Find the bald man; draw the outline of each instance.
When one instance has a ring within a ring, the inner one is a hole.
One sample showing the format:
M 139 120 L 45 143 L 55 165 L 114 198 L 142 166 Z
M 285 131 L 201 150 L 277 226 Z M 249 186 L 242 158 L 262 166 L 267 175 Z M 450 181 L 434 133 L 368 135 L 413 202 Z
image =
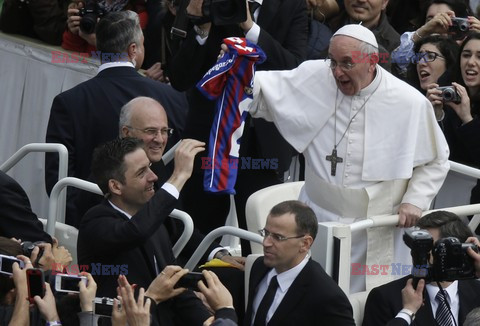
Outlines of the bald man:
M 148 158 L 152 164 L 150 168 L 159 177 L 154 186 L 156 191 L 166 181 L 170 174 L 165 167 L 162 161 L 162 157 L 169 137 L 173 134 L 174 130 L 168 127 L 168 120 L 166 112 L 162 105 L 153 98 L 145 97 L 138 97 L 133 99 L 123 106 L 120 112 L 119 127 L 120 138 L 130 137 L 141 139 L 144 145 L 143 146 Z M 219 258 L 241 268 L 244 260 L 240 257 L 231 257 L 226 250 L 215 244 L 210 247 L 210 255 L 204 259 Z M 184 252 L 186 257 L 191 256 L 205 236 L 195 229 L 190 241 L 187 245 Z M 174 221 L 166 220 L 167 226 L 173 243 L 177 240 L 180 232 L 178 224 L 172 223 Z M 241 265 L 236 261 L 241 261 Z

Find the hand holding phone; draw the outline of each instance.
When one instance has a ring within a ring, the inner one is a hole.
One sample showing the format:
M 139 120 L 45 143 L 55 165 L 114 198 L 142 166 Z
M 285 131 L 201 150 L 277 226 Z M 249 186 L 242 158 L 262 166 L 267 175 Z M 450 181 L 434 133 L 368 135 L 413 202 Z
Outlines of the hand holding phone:
M 6 275 L 13 275 L 13 271 L 12 267 L 13 263 L 17 262 L 18 263 L 20 268 L 22 269 L 26 266 L 25 265 L 23 261 L 13 256 L 1 255 L 0 256 L 0 273 Z
M 45 284 L 43 270 L 36 268 L 30 268 L 26 270 L 28 290 L 28 298 L 31 303 L 35 303 L 33 299 L 37 295 L 43 298 L 45 294 Z
M 87 277 L 85 276 L 80 275 L 60 274 L 56 274 L 55 279 L 55 291 L 57 292 L 72 293 L 80 293 L 79 282 L 83 282 L 86 286 L 87 284 Z
M 177 283 L 176 282 L 175 288 L 183 287 L 194 291 L 199 291 L 198 285 L 198 281 L 203 280 L 206 284 L 206 281 L 202 273 L 196 272 L 188 272 L 188 273 L 181 277 Z

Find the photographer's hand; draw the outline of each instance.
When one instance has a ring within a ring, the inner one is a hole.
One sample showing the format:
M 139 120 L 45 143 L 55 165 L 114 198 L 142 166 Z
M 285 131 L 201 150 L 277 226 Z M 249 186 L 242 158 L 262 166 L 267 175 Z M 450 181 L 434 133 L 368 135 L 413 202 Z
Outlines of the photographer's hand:
M 42 298 L 38 295 L 33 298 L 41 314 L 47 322 L 56 321 L 60 320 L 57 312 L 55 299 L 52 292 L 50 288 L 50 284 L 46 282 L 45 285 L 46 289 L 45 290 L 45 296 Z
M 254 23 L 253 20 L 253 19 L 250 13 L 248 0 L 246 2 L 246 9 L 247 17 L 246 21 L 239 24 L 240 28 L 244 31 L 245 35 L 252 27 Z
M 444 115 L 442 96 L 442 91 L 438 89 L 439 85 L 435 83 L 434 83 L 427 85 L 427 89 L 426 96 L 427 98 L 431 103 L 434 109 L 434 111 L 437 121 L 441 120 Z
M 469 248 L 468 247 L 467 252 L 469 255 L 474 261 L 474 262 L 476 273 L 477 278 L 480 278 L 480 254 L 476 252 L 471 248 Z M 475 237 L 470 237 L 465 241 L 468 243 L 472 243 L 476 245 L 478 247 L 480 247 L 480 241 Z
M 73 2 L 68 6 L 67 15 L 67 22 L 68 30 L 72 33 L 78 36 L 79 30 L 80 19 L 83 17 L 79 16 L 79 9 L 83 7 L 83 3 L 81 2 Z
M 155 304 L 165 301 L 180 294 L 186 290 L 185 288 L 174 288 L 179 279 L 188 273 L 188 269 L 183 269 L 179 266 L 170 265 L 165 267 L 165 269 L 152 281 L 144 295 L 151 298 L 155 301 Z M 120 283 L 120 276 L 119 278 L 119 285 Z
M 425 285 L 425 280 L 423 279 L 419 280 L 418 284 L 416 289 L 413 288 L 413 280 L 411 277 L 407 282 L 406 286 L 402 290 L 402 298 L 403 308 L 407 309 L 415 313 L 420 309 L 423 304 L 423 292 Z
M 449 102 L 449 106 L 452 107 L 462 121 L 463 125 L 469 122 L 474 119 L 473 118 L 471 114 L 470 100 L 467 92 L 465 88 L 461 85 L 457 83 L 453 82 L 452 84 L 455 88 L 456 92 L 458 93 L 461 98 L 461 102 L 458 104 L 452 103 L 454 102 Z
M 70 265 L 73 259 L 69 251 L 63 246 L 59 246 L 58 241 L 56 238 L 52 238 L 53 242 L 52 247 L 52 253 L 54 257 L 55 263 L 52 269 L 53 269 L 57 271 L 62 272 L 64 268 Z
M 228 290 L 221 282 L 215 273 L 207 270 L 203 270 L 202 273 L 205 278 L 207 285 L 201 280 L 198 283 L 199 290 L 203 293 L 210 307 L 215 311 L 216 311 L 222 308 L 233 308 L 233 300 L 232 296 Z
M 84 312 L 89 311 L 93 311 L 93 301 L 96 296 L 97 285 L 93 278 L 91 274 L 87 272 L 83 272 L 79 274 L 87 277 L 87 287 L 83 282 L 79 282 L 80 295 L 79 293 L 81 311 Z
M 16 257 L 21 260 L 25 263 L 25 268 L 22 270 L 16 262 L 12 265 L 13 276 L 13 280 L 15 285 L 16 293 L 14 310 L 10 321 L 8 326 L 26 326 L 30 325 L 29 310 L 29 301 L 27 300 L 28 294 L 28 290 L 26 273 L 26 269 L 33 268 L 29 258 L 22 255 Z
M 39 243 L 34 249 L 32 252 L 31 257 L 31 261 L 35 263 L 38 259 L 38 267 L 42 269 L 43 271 L 47 271 L 51 270 L 55 262 L 55 259 L 52 252 L 52 245 L 49 243 Z M 43 253 L 39 260 L 38 258 L 37 258 L 40 252 L 40 249 L 42 249 Z

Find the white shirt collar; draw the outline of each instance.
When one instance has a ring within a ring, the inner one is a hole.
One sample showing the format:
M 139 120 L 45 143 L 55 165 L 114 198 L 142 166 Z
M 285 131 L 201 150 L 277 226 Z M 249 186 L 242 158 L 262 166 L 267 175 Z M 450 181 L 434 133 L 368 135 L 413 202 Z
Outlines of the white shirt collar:
M 376 69 L 375 76 L 371 83 L 367 86 L 359 91 L 356 95 L 362 97 L 372 93 L 373 92 L 377 89 L 381 81 L 382 70 L 377 67 Z
M 268 273 L 267 278 L 267 284 L 269 284 L 272 277 L 277 275 L 277 279 L 279 286 L 279 290 L 284 293 L 286 293 L 291 285 L 298 275 L 303 269 L 308 262 L 310 256 L 308 253 L 303 260 L 299 264 L 292 268 L 286 271 L 279 274 L 277 272 L 274 268 Z
M 120 61 L 116 62 L 110 62 L 104 63 L 99 66 L 97 74 L 104 70 L 109 68 L 118 67 L 128 67 L 135 68 L 132 62 L 128 61 Z
M 118 207 L 109 200 L 108 201 L 113 208 L 118 211 L 122 213 L 127 216 L 128 219 L 131 219 L 132 216 L 128 213 L 124 211 Z

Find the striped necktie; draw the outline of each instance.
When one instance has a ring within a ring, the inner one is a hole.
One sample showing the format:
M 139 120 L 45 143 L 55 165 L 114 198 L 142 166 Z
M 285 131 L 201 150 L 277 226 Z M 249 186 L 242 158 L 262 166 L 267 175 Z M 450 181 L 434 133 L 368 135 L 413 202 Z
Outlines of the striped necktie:
M 261 6 L 258 2 L 250 1 L 248 3 L 249 7 L 250 15 L 251 13 L 252 20 L 256 21 L 254 14 L 258 7 L 259 8 Z
M 436 321 L 439 326 L 453 326 L 452 317 L 446 301 L 448 297 L 448 293 L 444 290 L 445 296 L 441 295 L 443 294 L 439 290 L 435 298 L 438 304 L 438 307 L 436 311 L 435 319 Z

